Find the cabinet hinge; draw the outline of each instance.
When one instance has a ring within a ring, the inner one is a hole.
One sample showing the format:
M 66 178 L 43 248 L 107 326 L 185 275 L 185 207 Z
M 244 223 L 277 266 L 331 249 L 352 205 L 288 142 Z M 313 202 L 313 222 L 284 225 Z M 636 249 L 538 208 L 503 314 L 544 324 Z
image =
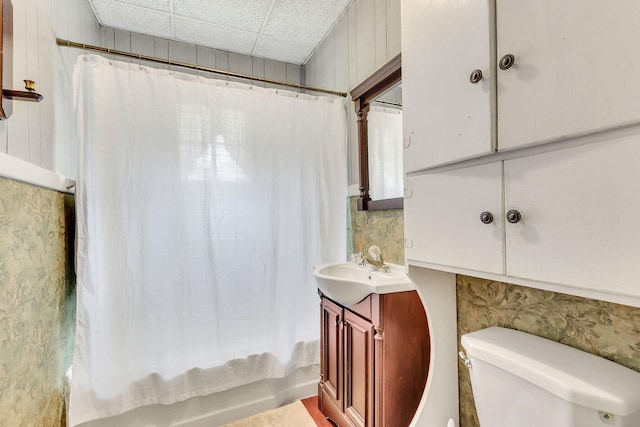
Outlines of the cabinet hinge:
M 412 192 L 412 188 L 410 187 L 405 187 L 404 192 L 404 197 L 407 199 L 411 198 L 413 194 Z
M 411 137 L 410 135 L 403 138 L 403 148 L 408 148 L 411 144 Z

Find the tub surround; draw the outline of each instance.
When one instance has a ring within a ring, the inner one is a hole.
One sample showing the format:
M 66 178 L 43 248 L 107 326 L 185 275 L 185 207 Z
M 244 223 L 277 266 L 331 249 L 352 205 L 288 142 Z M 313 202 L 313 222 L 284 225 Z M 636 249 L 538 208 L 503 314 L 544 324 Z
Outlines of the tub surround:
M 72 260 L 75 216 L 73 196 L 0 177 L 0 281 L 0 359 L 2 363 L 0 367 L 0 412 L 6 425 L 40 425 L 53 426 L 64 425 L 63 382 L 64 373 L 71 363 L 75 321 L 75 280 Z

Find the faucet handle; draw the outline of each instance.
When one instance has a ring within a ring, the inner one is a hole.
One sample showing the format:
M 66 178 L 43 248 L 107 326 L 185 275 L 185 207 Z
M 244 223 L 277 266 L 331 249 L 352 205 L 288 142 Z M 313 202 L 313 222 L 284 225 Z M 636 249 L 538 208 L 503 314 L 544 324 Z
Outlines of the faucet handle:
M 369 247 L 368 252 L 369 256 L 375 260 L 380 261 L 382 256 L 380 248 L 376 245 L 373 245 Z

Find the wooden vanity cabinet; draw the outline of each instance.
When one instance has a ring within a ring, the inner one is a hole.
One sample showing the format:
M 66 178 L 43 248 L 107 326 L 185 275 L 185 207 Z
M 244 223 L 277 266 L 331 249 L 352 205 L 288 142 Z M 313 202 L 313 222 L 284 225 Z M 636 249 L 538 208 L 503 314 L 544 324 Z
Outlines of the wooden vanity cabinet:
M 318 390 L 320 411 L 340 427 L 401 427 L 408 426 L 416 411 L 425 387 L 429 364 L 429 339 L 426 316 L 418 294 L 414 290 L 381 295 L 372 294 L 353 306 L 345 307 L 321 294 L 321 369 Z

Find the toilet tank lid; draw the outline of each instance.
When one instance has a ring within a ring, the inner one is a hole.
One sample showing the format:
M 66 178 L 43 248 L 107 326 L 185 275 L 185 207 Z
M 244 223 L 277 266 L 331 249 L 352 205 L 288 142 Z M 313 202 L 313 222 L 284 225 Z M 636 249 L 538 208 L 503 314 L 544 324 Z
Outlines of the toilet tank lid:
M 478 359 L 502 369 L 527 381 L 569 402 L 609 413 L 625 416 L 640 410 L 640 373 L 608 360 L 544 338 L 515 330 L 498 327 L 493 327 L 463 335 L 461 341 L 473 366 L 473 360 Z

